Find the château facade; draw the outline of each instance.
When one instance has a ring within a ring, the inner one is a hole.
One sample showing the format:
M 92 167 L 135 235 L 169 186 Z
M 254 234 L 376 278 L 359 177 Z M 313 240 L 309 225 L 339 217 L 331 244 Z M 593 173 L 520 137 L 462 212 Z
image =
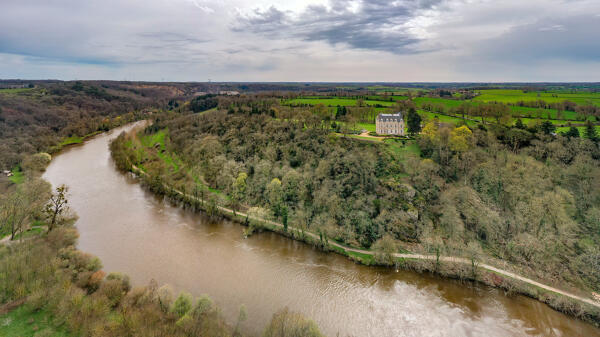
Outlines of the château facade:
M 391 114 L 379 114 L 376 118 L 376 133 L 384 135 L 396 135 L 405 136 L 405 126 L 403 117 L 401 112 Z

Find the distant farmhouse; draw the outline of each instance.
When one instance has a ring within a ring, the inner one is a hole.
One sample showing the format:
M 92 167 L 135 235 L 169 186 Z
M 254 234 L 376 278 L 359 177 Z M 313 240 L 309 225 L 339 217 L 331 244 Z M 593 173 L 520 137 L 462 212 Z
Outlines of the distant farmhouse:
M 398 112 L 393 114 L 379 114 L 376 118 L 376 133 L 384 135 L 396 135 L 405 136 L 405 125 L 402 113 Z

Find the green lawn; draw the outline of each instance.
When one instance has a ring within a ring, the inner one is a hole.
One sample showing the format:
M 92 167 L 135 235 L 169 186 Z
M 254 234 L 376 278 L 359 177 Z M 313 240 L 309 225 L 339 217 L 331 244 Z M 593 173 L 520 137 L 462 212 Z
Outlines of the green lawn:
M 175 156 L 166 151 L 165 139 L 168 131 L 166 130 L 161 130 L 157 132 L 150 135 L 140 134 L 139 138 L 142 145 L 147 148 L 153 147 L 157 144 L 159 144 L 159 150 L 157 154 L 159 158 L 174 170 L 174 172 L 178 172 L 181 166 L 180 160 Z
M 50 314 L 44 310 L 36 311 L 32 311 L 27 305 L 23 305 L 5 315 L 0 316 L 0 336 L 9 337 L 19 337 L 36 336 L 55 337 L 74 336 L 67 332 L 64 328 L 56 327 L 52 324 Z
M 415 140 L 408 140 L 403 143 L 402 141 L 397 141 L 394 139 L 390 139 L 385 141 L 386 146 L 387 145 L 391 152 L 398 156 L 398 159 L 404 159 L 407 155 L 411 154 L 416 156 L 420 156 L 421 152 L 419 147 Z
M 161 130 L 157 132 L 150 135 L 147 135 L 142 133 L 141 132 L 139 137 L 141 144 L 145 147 L 153 147 L 157 144 L 161 145 L 160 146 L 160 150 L 163 151 L 165 150 L 165 144 L 166 130 Z
M 356 123 L 356 126 L 358 130 L 364 129 L 370 132 L 375 132 L 376 128 L 376 125 L 373 123 Z
M 22 238 L 27 238 L 35 236 L 39 236 L 41 234 L 45 231 L 45 229 L 40 227 L 33 227 L 22 233 L 20 233 L 15 236 L 15 240 L 18 240 Z
M 64 146 L 72 144 L 78 144 L 83 142 L 83 137 L 75 136 L 70 136 L 72 137 L 65 138 L 60 144 L 60 146 Z
M 19 166 L 17 166 L 11 171 L 13 174 L 9 179 L 12 183 L 17 184 L 21 184 L 24 180 L 25 179 L 24 175 Z
M 86 140 L 88 138 L 96 135 L 102 133 L 102 131 L 97 131 L 86 135 L 82 137 L 78 136 L 71 136 L 63 139 L 59 145 L 61 147 L 73 144 L 79 144 Z

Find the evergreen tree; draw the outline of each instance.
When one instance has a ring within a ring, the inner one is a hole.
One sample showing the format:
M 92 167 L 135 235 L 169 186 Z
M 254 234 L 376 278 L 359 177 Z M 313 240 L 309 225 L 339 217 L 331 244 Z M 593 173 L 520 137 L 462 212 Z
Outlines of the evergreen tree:
M 407 115 L 407 120 L 408 132 L 412 135 L 418 134 L 421 130 L 421 116 L 416 112 L 415 108 L 411 107 Z
M 284 206 L 282 209 L 282 220 L 284 228 L 284 231 L 287 232 L 288 228 L 288 216 L 287 207 Z
M 515 122 L 515 127 L 519 129 L 525 129 L 525 125 L 523 123 L 521 119 L 517 119 L 516 124 Z
M 571 126 L 569 130 L 565 135 L 570 138 L 579 138 L 580 136 L 579 130 L 575 127 Z
M 553 133 L 556 129 L 556 127 L 553 123 L 549 121 L 544 121 L 540 126 L 540 130 L 544 132 L 544 134 L 549 134 Z
M 585 137 L 595 142 L 597 142 L 599 138 L 595 127 L 591 122 L 589 120 L 586 122 Z

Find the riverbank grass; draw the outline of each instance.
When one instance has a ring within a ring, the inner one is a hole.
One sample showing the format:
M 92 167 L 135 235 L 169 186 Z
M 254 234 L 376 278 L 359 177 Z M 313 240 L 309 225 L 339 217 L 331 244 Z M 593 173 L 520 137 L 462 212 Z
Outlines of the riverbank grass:
M 12 183 L 16 184 L 20 184 L 24 181 L 25 177 L 24 174 L 19 166 L 17 166 L 12 170 L 12 174 L 13 174 L 9 179 Z
M 54 337 L 64 337 L 75 336 L 61 327 L 57 327 L 52 324 L 52 317 L 46 310 L 42 309 L 37 311 L 32 309 L 27 305 L 23 305 L 13 310 L 0 316 L 0 336 L 9 337 L 35 336 Z

